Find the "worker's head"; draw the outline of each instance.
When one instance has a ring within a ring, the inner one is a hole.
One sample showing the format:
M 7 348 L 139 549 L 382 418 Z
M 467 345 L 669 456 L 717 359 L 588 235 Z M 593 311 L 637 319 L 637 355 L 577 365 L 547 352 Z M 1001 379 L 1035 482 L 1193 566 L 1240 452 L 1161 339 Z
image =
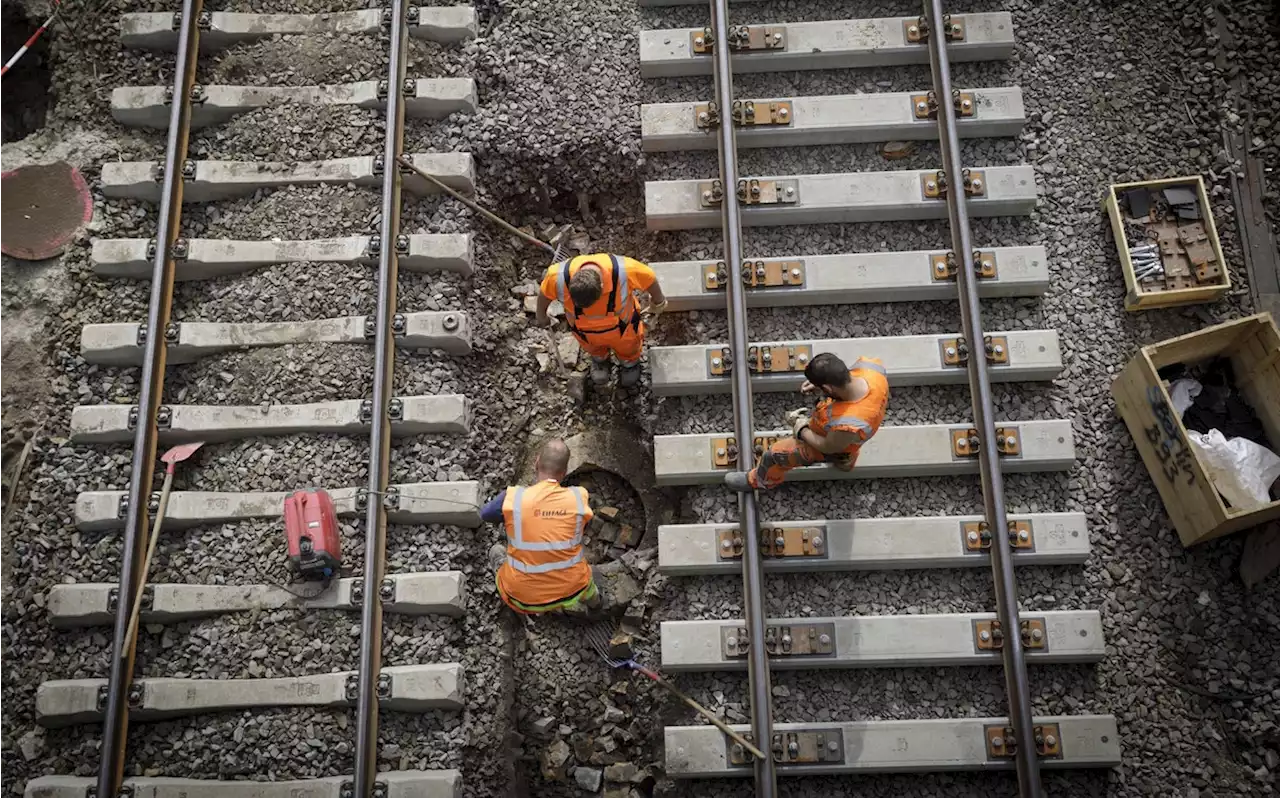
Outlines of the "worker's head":
M 831 353 L 820 353 L 811 359 L 805 369 L 805 376 L 808 381 L 828 395 L 832 395 L 850 383 L 851 377 L 847 366 L 840 358 Z
M 587 308 L 599 300 L 603 290 L 602 275 L 599 265 L 592 262 L 583 264 L 569 280 L 569 294 L 576 308 Z
M 562 438 L 551 438 L 544 443 L 535 458 L 534 467 L 539 480 L 547 479 L 562 480 L 566 475 L 571 452 Z

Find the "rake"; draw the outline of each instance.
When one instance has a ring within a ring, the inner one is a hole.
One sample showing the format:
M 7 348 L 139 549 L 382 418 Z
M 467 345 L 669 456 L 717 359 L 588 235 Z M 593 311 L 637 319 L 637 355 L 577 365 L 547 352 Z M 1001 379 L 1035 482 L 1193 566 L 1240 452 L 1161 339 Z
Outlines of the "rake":
M 593 649 L 613 668 L 625 667 L 639 673 L 664 688 L 688 706 L 696 711 L 734 741 L 758 759 L 764 760 L 765 756 L 761 750 L 710 711 L 667 681 L 654 671 L 638 663 L 634 658 L 618 659 L 611 656 L 610 642 L 613 637 L 612 627 L 607 625 L 593 625 L 587 629 L 586 636 Z

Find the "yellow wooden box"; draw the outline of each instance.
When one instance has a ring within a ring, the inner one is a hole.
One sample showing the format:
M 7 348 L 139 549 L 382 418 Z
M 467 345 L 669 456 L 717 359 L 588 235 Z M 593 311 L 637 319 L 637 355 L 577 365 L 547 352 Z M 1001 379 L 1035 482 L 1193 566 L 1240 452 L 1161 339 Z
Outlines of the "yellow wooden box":
M 1215 301 L 1226 295 L 1230 289 L 1230 279 L 1203 179 L 1199 175 L 1148 181 L 1112 184 L 1103 197 L 1101 206 L 1110 219 L 1124 276 L 1127 291 L 1124 303 L 1125 310 L 1132 312 L 1143 310 Z M 1139 188 L 1156 189 L 1192 184 L 1198 199 L 1205 231 L 1222 271 L 1221 282 L 1192 288 L 1154 292 L 1142 291 L 1135 276 L 1118 195 L 1130 190 Z
M 1190 364 L 1216 356 L 1229 357 L 1238 389 L 1257 412 L 1271 444 L 1268 448 L 1280 453 L 1280 334 L 1270 313 L 1263 313 L 1211 327 L 1190 334 L 1142 347 L 1114 382 L 1111 389 L 1120 415 L 1124 419 L 1184 546 L 1189 546 L 1280 518 L 1280 500 L 1250 511 L 1243 511 L 1227 506 L 1209 479 L 1205 467 L 1187 439 L 1187 431 L 1174 410 L 1168 391 L 1156 372 L 1175 363 Z

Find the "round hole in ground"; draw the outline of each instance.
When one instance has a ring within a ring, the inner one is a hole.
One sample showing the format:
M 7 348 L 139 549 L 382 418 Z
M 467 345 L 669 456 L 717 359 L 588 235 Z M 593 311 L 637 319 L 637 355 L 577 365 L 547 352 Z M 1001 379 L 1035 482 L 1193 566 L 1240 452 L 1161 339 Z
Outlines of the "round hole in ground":
M 580 486 L 586 488 L 595 517 L 586 530 L 587 559 L 596 564 L 618 558 L 623 552 L 640 547 L 645 529 L 645 513 L 639 493 L 621 476 L 599 468 L 572 471 L 561 483 L 566 486 Z
M 0 141 L 7 143 L 20 140 L 43 127 L 49 109 L 52 103 L 49 43 L 53 30 L 46 30 L 4 76 L 0 84 L 0 117 L 2 121 L 2 135 Z M 44 20 L 29 18 L 18 3 L 0 3 L 0 54 L 5 62 L 17 52 Z

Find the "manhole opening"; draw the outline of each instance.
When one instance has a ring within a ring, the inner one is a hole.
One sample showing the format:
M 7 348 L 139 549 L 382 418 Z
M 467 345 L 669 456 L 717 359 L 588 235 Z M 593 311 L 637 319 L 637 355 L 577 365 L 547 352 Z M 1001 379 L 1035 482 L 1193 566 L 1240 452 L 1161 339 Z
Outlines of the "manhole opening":
M 47 29 L 5 75 L 0 85 L 2 96 L 0 115 L 3 124 L 1 140 L 5 143 L 20 140 L 42 128 L 52 103 L 49 43 L 54 31 Z M 0 54 L 5 62 L 17 52 L 44 20 L 31 20 L 17 4 L 3 3 L 0 7 Z
M 594 468 L 574 471 L 563 480 L 563 485 L 585 487 L 589 495 L 589 502 L 595 516 L 585 531 L 588 560 L 597 563 L 617 558 L 627 551 L 641 547 L 645 529 L 645 512 L 639 493 L 623 478 L 609 471 Z

